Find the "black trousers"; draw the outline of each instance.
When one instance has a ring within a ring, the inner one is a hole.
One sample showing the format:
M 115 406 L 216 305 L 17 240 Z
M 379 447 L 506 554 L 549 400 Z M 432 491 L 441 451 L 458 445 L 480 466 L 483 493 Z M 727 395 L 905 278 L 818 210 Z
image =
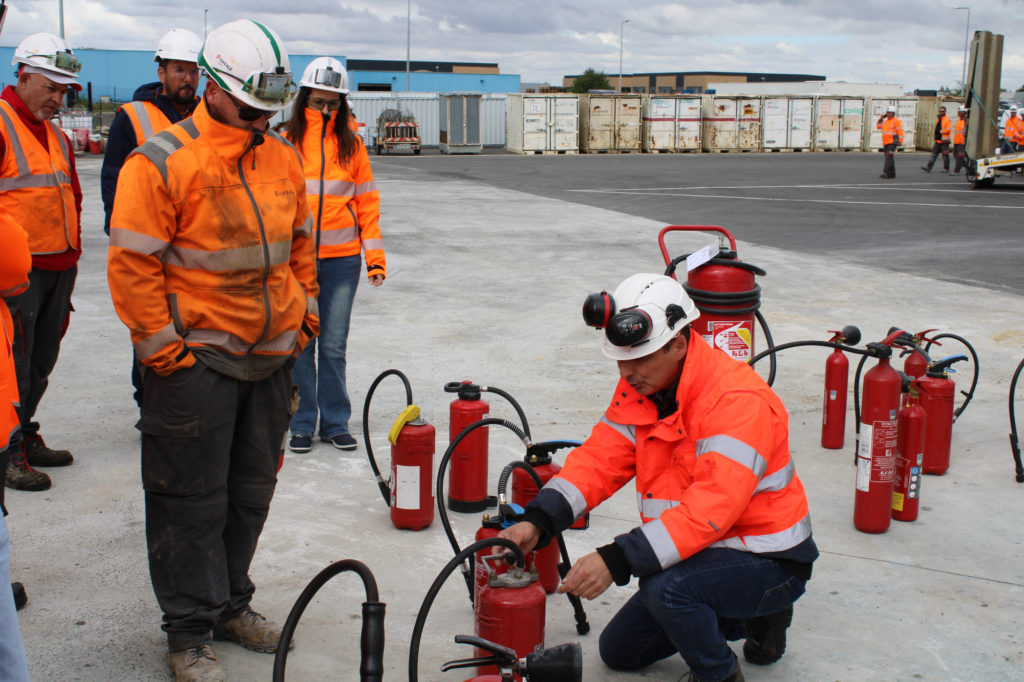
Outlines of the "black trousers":
M 142 476 L 145 493 L 146 531 L 152 585 L 162 612 L 170 651 L 181 650 L 210 641 L 212 626 L 220 619 L 228 620 L 248 605 L 255 590 L 248 573 L 275 489 L 277 466 L 288 424 L 291 386 L 290 367 L 284 366 L 262 381 L 242 381 L 215 372 L 200 363 L 165 377 L 147 369 L 144 374 L 143 406 L 137 427 L 142 431 Z
M 960 143 L 954 144 L 953 151 L 955 162 L 954 173 L 959 173 L 961 169 L 967 166 L 967 158 L 965 150 L 965 144 Z
M 944 170 L 948 172 L 949 170 L 949 142 L 936 141 L 933 145 L 930 157 L 926 165 L 930 172 L 940 152 L 942 156 Z
M 883 153 L 884 157 L 882 175 L 891 178 L 895 177 L 895 170 L 894 157 L 897 147 L 897 142 L 894 142 L 884 145 Z

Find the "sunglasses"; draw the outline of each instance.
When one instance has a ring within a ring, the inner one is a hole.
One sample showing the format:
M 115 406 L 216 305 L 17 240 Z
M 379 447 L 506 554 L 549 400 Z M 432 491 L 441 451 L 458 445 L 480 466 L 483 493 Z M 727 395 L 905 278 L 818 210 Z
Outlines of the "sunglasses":
M 245 105 L 229 95 L 229 99 L 236 107 L 240 119 L 247 122 L 257 121 L 261 118 L 268 118 L 273 116 L 276 112 L 261 109 Z
M 307 100 L 307 107 L 322 111 L 325 106 L 330 112 L 340 108 L 341 104 L 341 98 L 325 99 L 318 97 L 312 97 Z

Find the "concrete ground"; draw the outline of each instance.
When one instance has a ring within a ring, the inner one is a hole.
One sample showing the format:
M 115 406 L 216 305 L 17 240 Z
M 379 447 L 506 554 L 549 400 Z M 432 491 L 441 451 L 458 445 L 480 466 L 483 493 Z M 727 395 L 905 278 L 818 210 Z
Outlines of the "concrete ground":
M 796 612 L 785 657 L 771 667 L 743 666 L 747 680 L 1024 680 L 1024 541 L 1020 523 L 1024 486 L 1015 482 L 1007 438 L 1007 395 L 1010 376 L 1021 357 L 1022 290 L 968 275 L 930 277 L 913 264 L 920 252 L 907 247 L 900 258 L 885 246 L 886 230 L 932 249 L 930 226 L 954 219 L 964 228 L 953 261 L 982 263 L 995 246 L 977 231 L 997 231 L 996 251 L 1020 249 L 1024 191 L 1011 187 L 980 197 L 959 180 L 902 171 L 898 187 L 878 179 L 878 154 L 805 155 L 807 169 L 791 154 L 647 157 L 673 173 L 674 195 L 659 198 L 658 211 L 675 224 L 712 222 L 737 231 L 740 257 L 764 268 L 762 308 L 777 342 L 828 338 L 828 330 L 856 323 L 867 341 L 880 339 L 891 325 L 954 332 L 970 340 L 980 356 L 980 380 L 973 401 L 954 427 L 951 471 L 924 479 L 920 517 L 877 536 L 853 528 L 853 411 L 847 416 L 847 447 L 835 452 L 819 446 L 823 348 L 798 349 L 781 354 L 775 388 L 790 410 L 792 453 L 809 495 L 820 559 Z M 604 178 L 627 161 L 613 154 L 559 160 L 495 155 L 449 159 L 427 150 L 421 157 L 375 157 L 389 267 L 386 285 L 358 291 L 349 350 L 349 382 L 359 451 L 341 452 L 319 442 L 310 454 L 288 454 L 251 574 L 258 588 L 253 606 L 281 622 L 314 574 L 338 559 L 359 559 L 373 570 L 387 611 L 386 680 L 407 680 L 410 635 L 424 594 L 452 554 L 438 519 L 423 532 L 399 531 L 391 525 L 365 456 L 360 415 L 368 387 L 381 371 L 397 367 L 409 377 L 416 403 L 438 431 L 436 464 L 447 446 L 448 382 L 466 379 L 506 390 L 522 404 L 536 440 L 584 438 L 603 412 L 616 378 L 615 366 L 599 354 L 600 336 L 581 323 L 580 308 L 586 293 L 612 287 L 633 272 L 663 270 L 656 235 L 667 219 L 651 219 L 634 197 L 620 205 L 603 193 L 604 206 L 580 200 L 581 191 L 609 188 Z M 148 575 L 128 332 L 114 315 L 107 290 L 98 158 L 85 156 L 78 163 L 86 196 L 84 247 L 70 328 L 38 415 L 48 444 L 75 452 L 74 466 L 49 470 L 54 486 L 47 492 L 6 491 L 12 544 L 12 579 L 26 583 L 30 602 L 19 615 L 34 680 L 166 680 L 165 647 Z M 357 679 L 362 583 L 349 572 L 330 582 L 304 613 L 288 663 L 290 680 Z M 600 631 L 636 583 L 584 603 L 593 632 L 578 638 L 566 599 L 548 597 L 545 643 L 582 642 L 585 680 L 676 680 L 687 668 L 677 656 L 635 675 L 604 668 L 596 651 Z M 452 637 L 473 631 L 472 612 L 460 577 L 450 577 L 432 607 L 419 653 L 420 680 L 463 680 L 468 672 L 440 673 L 441 662 L 472 655 Z M 577 558 L 638 522 L 633 495 L 627 488 L 594 512 L 589 530 L 566 534 L 570 555 Z M 378 461 L 388 466 L 387 430 L 405 403 L 401 382 L 391 376 L 374 392 L 369 428 Z M 219 642 L 215 650 L 232 680 L 270 679 L 273 658 Z M 512 432 L 491 429 L 490 476 L 524 451 Z M 820 242 L 813 224 L 845 227 L 842 240 L 810 250 L 787 246 L 795 224 Z M 507 188 L 528 183 L 532 162 L 562 182 L 527 192 Z M 463 546 L 472 540 L 480 516 L 452 514 L 452 522 Z M 712 240 L 706 233 L 679 237 L 677 253 L 695 250 Z M 491 395 L 491 416 L 517 418 L 505 400 Z M 924 154 L 900 155 L 898 169 L 917 169 Z M 735 177 L 752 166 L 761 169 L 757 179 Z M 878 189 L 855 194 L 845 182 Z

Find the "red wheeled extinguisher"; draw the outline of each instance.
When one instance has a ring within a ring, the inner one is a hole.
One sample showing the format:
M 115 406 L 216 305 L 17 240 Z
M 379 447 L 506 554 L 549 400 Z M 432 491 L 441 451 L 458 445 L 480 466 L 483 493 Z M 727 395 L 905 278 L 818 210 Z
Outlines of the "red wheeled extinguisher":
M 891 511 L 892 518 L 899 521 L 915 521 L 918 515 L 920 488 L 922 476 L 923 451 L 927 418 L 925 412 L 919 403 L 919 393 L 915 382 L 908 377 L 904 382 L 906 389 L 898 416 L 897 460 L 894 478 Z
M 729 231 L 719 226 L 672 225 L 664 227 L 659 234 L 659 244 L 667 267 L 666 274 L 675 277 L 675 268 L 681 262 L 687 262 L 687 280 L 683 287 L 701 313 L 699 322 L 694 325 L 713 348 L 719 348 L 735 359 L 747 363 L 754 354 L 754 318 L 760 306 L 760 286 L 755 283 L 755 276 L 765 276 L 765 270 L 738 260 L 735 240 Z M 708 231 L 721 233 L 718 249 L 713 251 L 707 247 L 693 254 L 687 254 L 674 259 L 670 257 L 664 239 L 666 234 L 673 231 Z
M 952 431 L 954 416 L 955 383 L 948 374 L 954 371 L 950 366 L 956 362 L 967 360 L 967 356 L 962 354 L 948 357 L 929 366 L 924 376 L 916 381 L 920 394 L 920 403 L 927 416 L 927 427 L 924 446 L 923 473 L 941 475 L 949 469 Z
M 841 449 L 844 443 L 849 371 L 849 362 L 843 350 L 836 347 L 826 360 L 821 443 L 822 447 L 830 449 Z M 857 327 L 851 325 L 844 327 L 842 331 L 830 330 L 833 335 L 829 343 L 839 343 L 853 346 L 860 342 L 861 334 Z
M 878 360 L 878 364 L 866 373 L 863 379 L 860 436 L 858 444 L 856 486 L 854 505 L 854 525 L 858 530 L 868 533 L 884 533 L 890 526 L 894 468 L 896 464 L 897 421 L 902 383 L 900 374 L 889 365 L 892 352 L 891 342 L 904 332 L 896 331 L 879 343 L 870 343 L 866 346 Z
M 452 453 L 447 505 L 452 511 L 469 513 L 481 511 L 494 504 L 494 499 L 487 496 L 488 473 L 488 429 L 484 426 L 467 435 Z M 481 387 L 468 381 L 450 382 L 443 387 L 446 392 L 454 392 L 459 395 L 450 404 L 450 443 L 467 427 L 483 418 L 489 413 L 489 404 L 481 398 Z

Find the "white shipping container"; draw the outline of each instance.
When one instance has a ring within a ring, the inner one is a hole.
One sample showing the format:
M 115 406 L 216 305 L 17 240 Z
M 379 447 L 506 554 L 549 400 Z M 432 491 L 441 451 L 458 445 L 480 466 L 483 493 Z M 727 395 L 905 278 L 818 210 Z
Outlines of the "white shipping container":
M 699 96 L 690 97 L 646 96 L 644 100 L 643 135 L 643 149 L 648 150 L 681 151 L 700 150 L 701 130 L 701 100 Z
M 861 149 L 863 134 L 863 99 L 857 98 L 818 97 L 815 104 L 814 135 L 814 148 L 821 151 Z
M 765 149 L 806 149 L 811 147 L 811 120 L 813 108 L 813 100 L 808 97 L 765 97 L 762 112 L 763 145 Z
M 901 120 L 904 132 L 904 140 L 899 150 L 914 150 L 916 140 L 917 98 L 902 98 L 882 99 L 874 98 L 870 100 L 871 115 L 864 121 L 869 133 L 866 137 L 868 145 L 868 150 L 879 150 L 883 147 L 882 140 L 882 131 L 876 128 L 879 118 L 885 116 L 888 106 L 897 106 L 896 116 Z
M 544 152 L 557 152 L 570 153 L 579 151 L 579 96 L 574 94 L 533 94 L 509 93 L 506 97 L 506 150 L 517 153 Z
M 863 140 L 864 116 L 864 100 L 860 98 L 847 98 L 842 100 L 842 110 L 840 128 L 840 146 L 844 149 L 861 149 Z
M 628 151 L 641 149 L 641 95 L 601 94 L 585 94 L 580 96 L 580 143 L 581 151 Z

